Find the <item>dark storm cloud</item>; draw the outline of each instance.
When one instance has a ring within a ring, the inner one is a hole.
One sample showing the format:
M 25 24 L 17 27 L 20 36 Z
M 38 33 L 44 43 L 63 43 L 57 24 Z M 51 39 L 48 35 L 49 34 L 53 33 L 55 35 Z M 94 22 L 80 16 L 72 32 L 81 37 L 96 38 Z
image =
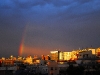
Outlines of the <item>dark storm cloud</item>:
M 73 0 L 75 1 L 83 4 L 86 3 L 94 1 L 95 0 Z
M 31 8 L 35 6 L 43 6 L 47 4 L 51 4 L 55 6 L 59 6 L 57 7 L 61 6 L 68 5 L 72 2 L 72 0 L 68 1 L 64 0 L 10 0 L 8 4 L 8 2 L 5 2 L 5 4 L 6 6 L 3 7 L 7 8 L 5 7 L 10 7 L 9 3 L 10 4 L 14 3 L 12 4 L 18 7 L 17 8 L 20 7 L 18 8 L 23 8 L 21 9 L 26 8 L 24 9 L 28 8 Z M 7 5 L 6 5 L 6 4 L 7 4 Z
M 47 49 L 49 50 L 58 48 L 62 50 L 66 50 L 66 51 L 78 48 L 79 47 L 84 47 L 93 45 L 94 47 L 98 47 L 100 42 L 99 37 L 100 39 L 100 33 L 99 35 L 100 29 L 100 1 L 98 0 L 1 0 L 0 3 L 0 48 L 1 54 L 0 52 L 1 57 L 3 55 L 5 51 L 10 52 L 5 54 L 8 55 L 13 54 L 17 55 L 18 50 L 20 43 L 22 39 L 23 33 L 24 35 L 25 34 L 24 38 L 25 46 L 32 47 L 37 47 L 42 49 L 42 50 L 46 48 Z M 26 27 L 26 32 L 24 33 L 23 32 L 25 29 L 25 25 Z
M 4 1 L 6 2 L 2 4 L 1 3 L 1 8 L 2 6 L 4 10 L 4 8 L 7 9 L 7 8 L 11 9 L 7 11 L 7 10 L 2 11 L 4 12 L 5 11 L 9 13 L 7 14 L 15 14 L 14 17 L 16 14 L 20 15 L 18 14 L 22 14 L 19 16 L 26 15 L 28 14 L 29 17 L 31 15 L 33 18 L 35 14 L 36 15 L 43 14 L 45 13 L 46 16 L 46 14 L 48 15 L 56 17 L 56 15 L 60 16 L 62 15 L 67 16 L 71 17 L 69 16 L 84 14 L 84 13 L 88 13 L 99 10 L 100 6 L 99 3 L 100 5 L 100 1 L 96 0 L 87 0 L 89 1 L 85 0 L 84 1 L 82 0 L 72 0 L 68 1 L 64 0 L 28 0 L 30 1 L 26 0 L 9 0 L 9 2 Z M 31 14 L 29 15 L 30 12 L 32 12 Z M 34 17 L 39 17 L 40 16 L 36 16 Z M 46 17 L 44 15 L 42 16 Z M 41 12 L 41 14 L 39 13 Z

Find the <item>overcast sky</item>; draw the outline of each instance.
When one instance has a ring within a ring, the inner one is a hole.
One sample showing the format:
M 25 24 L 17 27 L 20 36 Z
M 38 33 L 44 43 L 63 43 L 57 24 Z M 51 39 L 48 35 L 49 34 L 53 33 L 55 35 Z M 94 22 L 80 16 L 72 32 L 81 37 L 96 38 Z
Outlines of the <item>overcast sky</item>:
M 23 49 L 22 56 L 33 55 L 39 55 L 43 54 L 45 55 L 49 54 L 50 51 L 58 49 L 58 50 L 65 51 L 72 51 L 73 49 L 75 50 L 79 48 L 94 47 L 94 48 L 99 47 L 100 47 L 100 0 L 0 0 L 0 57 L 3 56 L 10 56 L 11 54 L 15 56 L 19 55 L 19 48 L 22 41 L 23 45 Z

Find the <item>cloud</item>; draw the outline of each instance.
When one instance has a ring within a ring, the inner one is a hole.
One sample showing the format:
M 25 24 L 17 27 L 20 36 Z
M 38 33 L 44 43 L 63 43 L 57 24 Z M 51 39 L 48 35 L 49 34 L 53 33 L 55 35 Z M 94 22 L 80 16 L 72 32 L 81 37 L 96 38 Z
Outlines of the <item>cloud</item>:
M 6 1 L 2 3 L 2 2 L 0 3 L 1 5 L 0 7 L 2 8 L 1 10 L 1 14 L 8 16 L 7 15 L 8 13 L 11 17 L 12 13 L 14 17 L 15 16 L 18 15 L 16 16 L 21 17 L 21 15 L 24 19 L 26 17 L 27 18 L 28 16 L 36 19 L 36 17 L 40 17 L 41 19 L 41 17 L 45 19 L 46 16 L 48 16 L 47 18 L 52 16 L 53 18 L 53 16 L 56 17 L 62 15 L 63 15 L 67 17 L 73 16 L 74 15 L 78 15 L 85 14 L 97 11 L 99 11 L 100 5 L 99 6 L 100 1 L 96 0 L 87 0 L 89 1 L 85 0 L 84 1 L 82 0 L 72 0 L 68 1 L 64 0 L 10 0 Z M 25 15 L 27 16 L 24 17 L 24 15 Z
M 59 49 L 67 51 L 69 50 L 75 49 L 79 47 L 83 47 L 90 46 L 91 44 L 95 46 L 95 47 L 99 46 L 99 42 L 100 34 L 99 36 L 100 29 L 99 31 L 100 25 L 99 27 L 100 21 L 100 1 L 98 0 L 56 0 L 7 0 L 5 0 L 0 1 L 0 37 L 1 35 L 0 42 L 1 54 L 8 50 L 15 54 L 16 54 L 21 40 L 23 35 L 23 32 L 25 29 L 24 27 L 26 26 L 26 32 L 24 38 L 25 43 L 24 44 L 27 49 L 29 48 L 31 53 L 31 50 L 35 48 L 35 50 L 43 50 L 48 51 L 50 50 L 59 48 Z M 7 56 L 9 54 L 8 52 Z

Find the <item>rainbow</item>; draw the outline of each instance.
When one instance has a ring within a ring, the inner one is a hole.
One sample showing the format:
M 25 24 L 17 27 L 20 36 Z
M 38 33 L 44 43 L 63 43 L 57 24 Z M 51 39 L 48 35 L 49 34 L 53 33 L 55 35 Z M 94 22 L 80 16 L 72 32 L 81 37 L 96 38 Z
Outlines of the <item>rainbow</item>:
M 19 56 L 21 56 L 23 52 L 24 46 L 24 39 L 22 39 L 22 40 L 19 47 Z
M 18 51 L 20 57 L 21 56 L 22 56 L 24 48 L 24 40 L 26 32 L 26 26 L 25 26 L 22 36 L 21 42 L 19 48 L 19 53 Z

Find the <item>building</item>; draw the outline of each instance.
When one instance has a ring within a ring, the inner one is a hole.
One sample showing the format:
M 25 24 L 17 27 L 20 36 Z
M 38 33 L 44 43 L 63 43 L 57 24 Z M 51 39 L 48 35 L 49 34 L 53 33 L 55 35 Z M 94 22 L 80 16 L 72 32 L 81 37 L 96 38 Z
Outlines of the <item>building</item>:
M 59 61 L 60 61 L 64 60 L 64 56 L 62 51 L 60 52 L 59 53 Z
M 64 60 L 71 60 L 72 56 L 72 52 L 63 52 Z
M 57 60 L 55 61 L 59 60 L 59 55 L 60 51 L 50 51 L 50 54 L 51 60 Z
M 50 56 L 48 55 L 44 56 L 43 54 L 41 57 L 42 60 L 50 60 Z
M 24 63 L 33 64 L 33 58 L 30 56 L 29 55 L 26 59 L 25 61 L 24 59 Z
M 68 52 L 56 51 L 52 51 L 50 52 L 51 56 L 51 60 L 55 60 L 60 62 L 64 61 L 63 62 L 70 60 L 76 60 L 78 58 L 77 55 L 77 51 Z
M 59 68 L 57 62 L 53 61 L 49 61 L 47 67 L 48 65 L 48 75 L 59 75 Z
M 2 66 L 14 66 L 14 60 L 8 59 L 2 61 Z
M 100 57 L 100 47 L 98 48 L 96 48 L 96 56 L 99 57 Z
M 91 58 L 92 56 L 92 51 L 81 51 L 83 52 L 79 52 L 79 58 Z
M 48 75 L 48 66 L 44 65 L 45 66 L 41 65 L 40 64 L 38 72 L 43 75 Z

